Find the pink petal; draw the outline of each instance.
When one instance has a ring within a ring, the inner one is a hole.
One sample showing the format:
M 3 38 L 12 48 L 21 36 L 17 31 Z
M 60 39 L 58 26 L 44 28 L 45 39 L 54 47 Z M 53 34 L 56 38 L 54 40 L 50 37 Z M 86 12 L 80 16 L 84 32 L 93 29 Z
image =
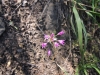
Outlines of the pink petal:
M 49 57 L 51 54 L 51 50 L 48 50 L 48 53 L 47 53 Z
M 48 35 L 44 35 L 44 39 L 47 40 L 51 37 Z
M 50 36 L 51 41 L 54 41 L 54 34 L 53 32 Z
M 42 48 L 46 48 L 47 47 L 47 43 L 42 43 Z
M 61 31 L 56 35 L 62 35 L 66 32 L 63 30 Z
M 52 39 L 54 37 L 54 33 L 53 32 L 50 36 Z
M 54 43 L 55 48 L 59 47 L 60 46 L 59 43 L 55 42 Z
M 65 41 L 66 40 L 58 40 L 58 42 L 62 45 L 64 45 Z

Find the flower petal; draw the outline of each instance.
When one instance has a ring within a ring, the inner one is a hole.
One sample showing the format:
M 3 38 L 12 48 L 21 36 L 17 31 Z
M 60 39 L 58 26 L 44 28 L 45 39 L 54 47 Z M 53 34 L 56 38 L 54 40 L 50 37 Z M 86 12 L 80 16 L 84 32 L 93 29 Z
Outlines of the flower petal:
M 48 35 L 44 35 L 44 39 L 47 40 L 51 37 Z
M 53 32 L 50 36 L 52 39 L 54 37 L 54 33 Z
M 61 45 L 59 43 L 55 42 L 54 43 L 55 48 L 59 47 Z
M 64 45 L 65 41 L 66 40 L 58 40 L 58 42 L 62 45 Z
M 62 35 L 66 32 L 63 30 L 61 31 L 56 35 Z
M 51 41 L 53 41 L 57 39 L 57 37 L 56 39 L 54 34 L 53 32 L 50 36 Z
M 51 54 L 51 50 L 49 49 L 47 53 L 49 57 Z
M 46 48 L 47 47 L 47 43 L 42 43 L 42 48 Z

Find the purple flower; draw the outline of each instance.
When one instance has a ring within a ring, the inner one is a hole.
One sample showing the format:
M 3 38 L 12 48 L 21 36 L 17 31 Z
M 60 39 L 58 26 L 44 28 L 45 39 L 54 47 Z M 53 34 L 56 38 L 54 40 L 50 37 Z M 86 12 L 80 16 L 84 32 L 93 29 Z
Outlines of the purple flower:
M 52 39 L 54 37 L 54 33 L 53 32 L 50 36 Z
M 47 43 L 42 43 L 42 48 L 46 48 L 47 47 Z
M 51 37 L 48 35 L 44 35 L 44 39 L 47 40 Z
M 53 36 L 55 36 L 53 32 L 50 36 L 50 40 L 53 41 L 54 41 L 55 37 Z
M 58 40 L 58 42 L 62 45 L 64 45 L 65 41 L 66 40 Z
M 51 50 L 49 49 L 47 53 L 49 57 L 51 54 Z
M 59 35 L 60 35 L 60 36 L 64 34 L 66 32 L 63 30 L 61 31 L 56 35 L 53 33 L 49 35 L 44 35 L 44 39 L 45 43 L 44 41 L 41 46 L 43 47 L 41 48 L 46 48 L 48 44 L 54 45 L 55 48 L 59 47 L 60 45 L 64 45 L 65 44 L 65 40 L 58 40 L 56 36 Z M 52 50 L 48 49 L 47 54 L 49 57 L 51 55 L 51 51 Z
M 66 32 L 63 30 L 61 31 L 56 35 L 62 35 Z
M 55 42 L 54 43 L 55 48 L 59 47 L 61 45 L 59 43 Z

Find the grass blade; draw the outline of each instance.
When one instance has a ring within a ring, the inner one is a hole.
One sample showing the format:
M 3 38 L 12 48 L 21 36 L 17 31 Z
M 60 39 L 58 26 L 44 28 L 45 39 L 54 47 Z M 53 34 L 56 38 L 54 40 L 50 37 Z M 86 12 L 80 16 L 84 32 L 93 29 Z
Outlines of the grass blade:
M 83 27 L 84 39 L 84 50 L 86 50 L 87 44 L 87 34 L 86 29 L 83 23 L 83 20 L 82 23 L 82 27 L 83 25 L 82 29 Z
M 100 75 L 100 68 L 99 70 L 96 66 L 92 66 L 99 74 Z
M 79 67 L 76 67 L 75 71 L 75 75 L 79 75 Z
M 73 23 L 72 18 L 73 17 L 72 15 L 70 21 L 72 28 L 72 29 L 76 37 L 77 37 L 77 35 L 75 27 Z
M 83 45 L 83 38 L 82 31 L 82 27 L 81 20 L 77 11 L 75 7 L 74 5 L 73 10 L 76 21 L 77 28 L 78 32 L 78 40 L 81 51 L 83 48 L 82 43 Z
M 84 71 L 85 75 L 89 75 L 88 74 L 85 68 Z

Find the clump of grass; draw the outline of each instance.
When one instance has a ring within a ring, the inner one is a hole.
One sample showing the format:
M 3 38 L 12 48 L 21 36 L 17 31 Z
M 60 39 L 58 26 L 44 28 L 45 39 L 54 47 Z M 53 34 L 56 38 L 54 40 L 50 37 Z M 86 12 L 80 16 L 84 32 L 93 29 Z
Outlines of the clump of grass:
M 100 13 L 96 12 L 97 4 L 99 1 L 100 0 L 92 0 L 92 4 L 90 3 L 92 5 L 90 6 L 86 5 L 82 3 L 82 0 L 73 0 L 72 3 L 73 4 L 72 11 L 74 16 L 72 16 L 70 20 L 71 20 L 71 24 L 73 31 L 75 34 L 76 35 L 79 46 L 81 58 L 80 60 L 81 60 L 79 64 L 76 68 L 76 72 L 75 75 L 81 75 L 79 74 L 84 75 L 88 75 L 89 73 L 88 72 L 88 68 L 92 68 L 95 69 L 98 74 L 100 74 L 100 70 L 97 65 L 97 63 L 100 61 L 96 61 L 95 63 L 88 62 L 85 60 L 87 60 L 91 61 L 90 58 L 85 59 L 87 58 L 86 57 L 87 52 L 86 51 L 88 38 L 87 37 L 87 32 L 83 21 L 81 17 L 80 18 L 81 13 L 80 15 L 78 10 L 81 10 L 85 12 L 89 17 L 93 18 L 94 23 L 97 23 L 99 26 L 99 24 L 96 19 L 96 16 L 100 17 Z M 98 59 L 97 58 L 96 56 L 95 59 L 93 55 L 94 54 L 90 54 L 90 57 L 94 58 L 94 60 Z M 91 10 L 87 10 L 86 7 L 86 6 L 91 8 Z M 73 19 L 75 19 L 75 22 L 73 22 Z M 91 2 L 91 1 L 87 1 L 90 2 Z

